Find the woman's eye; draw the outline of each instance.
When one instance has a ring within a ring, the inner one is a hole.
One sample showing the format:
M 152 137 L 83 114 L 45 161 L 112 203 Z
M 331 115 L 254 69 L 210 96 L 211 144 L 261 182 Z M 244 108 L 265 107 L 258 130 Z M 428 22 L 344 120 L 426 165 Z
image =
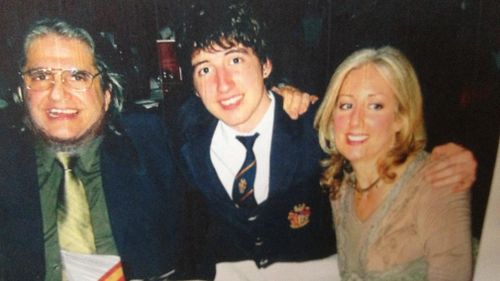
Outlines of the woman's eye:
M 378 103 L 373 103 L 375 104 L 371 104 L 370 107 L 371 109 L 379 111 L 377 110 L 380 110 L 384 108 L 384 106 L 382 104 Z
M 352 108 L 352 104 L 348 103 L 340 103 L 339 106 L 340 109 L 343 110 L 347 110 Z

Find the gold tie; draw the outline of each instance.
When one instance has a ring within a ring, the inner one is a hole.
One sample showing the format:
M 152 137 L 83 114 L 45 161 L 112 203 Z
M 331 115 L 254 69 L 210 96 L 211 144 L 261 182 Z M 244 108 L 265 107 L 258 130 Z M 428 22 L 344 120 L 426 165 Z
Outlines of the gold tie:
M 72 169 L 72 163 L 75 158 L 70 157 L 67 153 L 57 153 L 57 158 L 63 167 L 64 171 L 64 186 L 63 195 L 58 203 L 58 228 L 59 244 L 61 249 L 72 252 L 91 254 L 95 252 L 95 245 L 93 232 L 91 223 L 89 207 L 83 183 L 75 175 Z

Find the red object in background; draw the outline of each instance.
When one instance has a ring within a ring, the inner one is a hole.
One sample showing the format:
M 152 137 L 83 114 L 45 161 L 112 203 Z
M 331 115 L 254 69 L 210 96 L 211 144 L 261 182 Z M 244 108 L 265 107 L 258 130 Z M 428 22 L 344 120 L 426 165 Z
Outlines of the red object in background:
M 160 77 L 162 85 L 162 89 L 165 94 L 169 91 L 169 86 L 182 83 L 182 71 L 175 53 L 175 40 L 157 40 L 157 46 L 159 58 L 160 70 Z

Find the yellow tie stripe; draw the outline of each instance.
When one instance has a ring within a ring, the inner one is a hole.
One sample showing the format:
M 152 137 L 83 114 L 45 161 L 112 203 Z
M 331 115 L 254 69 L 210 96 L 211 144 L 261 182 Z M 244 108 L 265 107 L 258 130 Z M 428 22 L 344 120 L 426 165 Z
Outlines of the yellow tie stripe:
M 236 176 L 235 178 L 239 178 L 244 174 L 256 164 L 256 161 L 255 160 L 248 165 L 239 171 L 239 172 Z

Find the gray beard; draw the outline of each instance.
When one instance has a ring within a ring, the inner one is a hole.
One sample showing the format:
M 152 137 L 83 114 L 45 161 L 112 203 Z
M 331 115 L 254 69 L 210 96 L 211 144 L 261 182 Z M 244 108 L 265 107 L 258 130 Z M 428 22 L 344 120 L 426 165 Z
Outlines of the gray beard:
M 62 139 L 55 137 L 49 135 L 28 116 L 24 117 L 24 122 L 26 125 L 33 133 L 36 137 L 43 141 L 47 148 L 52 151 L 57 152 L 64 152 L 69 154 L 74 155 L 80 154 L 81 147 L 84 147 L 102 134 L 103 130 L 105 115 L 103 114 L 99 119 L 80 136 L 76 138 L 68 139 Z

